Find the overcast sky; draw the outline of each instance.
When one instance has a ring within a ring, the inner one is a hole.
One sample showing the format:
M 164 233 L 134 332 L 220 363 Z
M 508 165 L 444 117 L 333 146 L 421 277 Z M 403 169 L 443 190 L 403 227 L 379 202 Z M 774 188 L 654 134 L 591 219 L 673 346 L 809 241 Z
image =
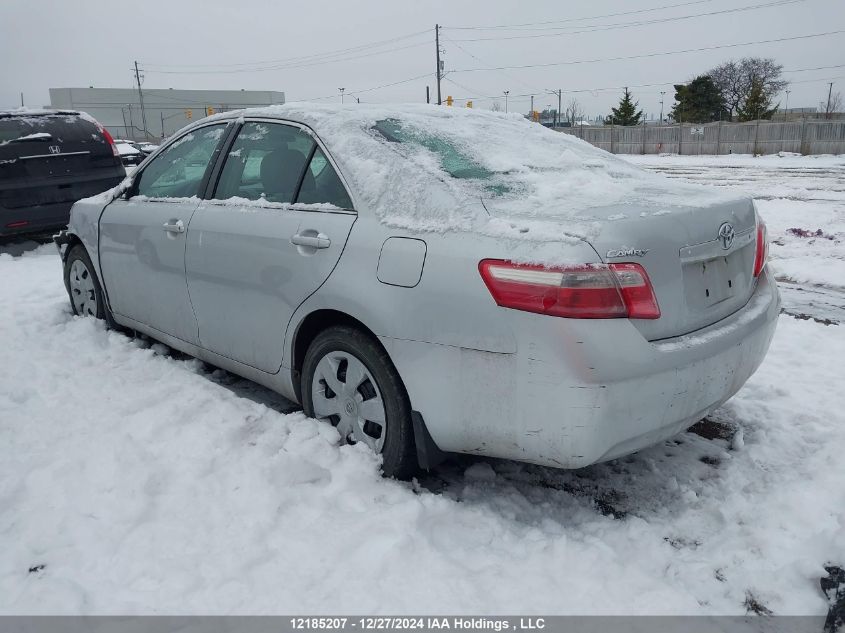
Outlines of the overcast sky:
M 434 24 L 441 23 L 446 76 L 442 93 L 462 100 L 472 96 L 476 107 L 491 108 L 492 99 L 509 90 L 509 110 L 527 111 L 532 92 L 537 110 L 557 102 L 545 90 L 562 88 L 564 103 L 576 95 L 589 117 L 605 113 L 618 101 L 621 86 L 629 85 L 644 112 L 658 116 L 661 89 L 666 91 L 667 112 L 674 94 L 671 83 L 686 80 L 725 60 L 749 55 L 774 57 L 787 71 L 837 65 L 843 67 L 784 74 L 791 81 L 789 107 L 814 106 L 827 97 L 828 81 L 845 94 L 845 34 L 713 50 L 644 57 L 649 54 L 810 35 L 845 29 L 845 0 L 594 0 L 587 2 L 488 0 L 473 3 L 456 0 L 402 1 L 327 0 L 298 2 L 246 0 L 139 0 L 131 3 L 108 0 L 0 0 L 0 107 L 19 106 L 22 91 L 27 105 L 49 104 L 49 87 L 132 87 L 132 64 L 136 59 L 144 70 L 144 88 L 263 89 L 285 91 L 288 101 L 326 97 L 340 101 L 338 87 L 349 93 L 419 77 L 390 87 L 357 93 L 363 102 L 424 101 L 426 84 L 435 95 Z M 550 64 L 544 67 L 497 70 L 471 70 L 495 67 L 532 66 Z M 341 49 L 355 49 L 333 57 L 317 57 Z M 512 28 L 489 29 L 456 27 L 494 27 L 502 25 Z M 735 9 L 770 4 L 750 11 Z

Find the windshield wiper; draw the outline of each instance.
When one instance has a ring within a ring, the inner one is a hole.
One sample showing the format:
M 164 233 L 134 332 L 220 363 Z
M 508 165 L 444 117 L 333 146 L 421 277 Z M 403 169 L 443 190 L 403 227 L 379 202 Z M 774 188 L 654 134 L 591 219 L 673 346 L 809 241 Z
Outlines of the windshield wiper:
M 21 143 L 39 141 L 49 141 L 53 140 L 52 134 L 47 133 L 37 133 L 21 137 L 8 141 L 8 143 Z

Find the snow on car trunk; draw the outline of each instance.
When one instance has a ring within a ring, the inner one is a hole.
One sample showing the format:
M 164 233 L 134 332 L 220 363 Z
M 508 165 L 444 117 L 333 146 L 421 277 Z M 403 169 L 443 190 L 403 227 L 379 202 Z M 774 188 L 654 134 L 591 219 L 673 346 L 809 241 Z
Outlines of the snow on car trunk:
M 0 341 L 0 613 L 79 614 L 134 613 L 561 613 L 744 614 L 752 601 L 778 614 L 825 614 L 827 605 L 817 586 L 825 563 L 845 561 L 845 463 L 840 456 L 845 437 L 837 366 L 845 353 L 845 329 L 783 317 L 767 359 L 740 394 L 716 413 L 711 423 L 725 439 L 708 440 L 690 433 L 626 458 L 570 473 L 515 463 L 466 459 L 409 484 L 380 479 L 375 458 L 359 446 L 339 446 L 335 429 L 295 413 L 286 415 L 265 404 L 274 403 L 196 361 L 171 358 L 164 347 L 105 330 L 101 322 L 71 316 L 55 249 L 46 246 L 17 258 L 0 253 Z

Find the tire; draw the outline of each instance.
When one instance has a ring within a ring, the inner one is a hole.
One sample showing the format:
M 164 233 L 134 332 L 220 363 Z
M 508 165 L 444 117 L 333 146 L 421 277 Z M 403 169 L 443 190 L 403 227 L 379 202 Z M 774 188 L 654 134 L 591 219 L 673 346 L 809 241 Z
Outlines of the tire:
M 363 442 L 383 457 L 382 473 L 389 478 L 408 479 L 418 471 L 416 456 L 410 402 L 403 384 L 387 353 L 374 339 L 356 328 L 345 326 L 335 326 L 322 331 L 310 344 L 303 363 L 301 389 L 304 410 L 307 415 L 330 423 L 338 429 L 343 443 Z
M 112 323 L 105 302 L 104 295 L 93 265 L 84 247 L 80 244 L 75 244 L 68 252 L 64 265 L 64 280 L 74 314 L 80 316 L 91 316 Z

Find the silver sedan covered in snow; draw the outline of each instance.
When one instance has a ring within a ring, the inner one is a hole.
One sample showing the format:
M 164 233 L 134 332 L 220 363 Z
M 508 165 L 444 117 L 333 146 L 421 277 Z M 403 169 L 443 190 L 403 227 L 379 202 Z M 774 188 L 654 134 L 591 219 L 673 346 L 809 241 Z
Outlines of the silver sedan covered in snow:
M 117 189 L 75 204 L 68 231 L 57 236 L 65 263 L 65 279 L 74 311 L 142 332 L 185 352 L 274 389 L 337 429 L 342 442 L 363 443 L 382 455 L 385 474 L 404 477 L 453 451 L 573 468 L 627 454 L 681 432 L 734 395 L 765 358 L 779 310 L 779 292 L 766 266 L 767 234 L 752 202 L 699 186 L 681 184 L 644 171 L 572 137 L 545 129 L 518 116 L 427 106 L 343 106 L 292 105 L 222 114 L 199 121 L 178 133 Z

